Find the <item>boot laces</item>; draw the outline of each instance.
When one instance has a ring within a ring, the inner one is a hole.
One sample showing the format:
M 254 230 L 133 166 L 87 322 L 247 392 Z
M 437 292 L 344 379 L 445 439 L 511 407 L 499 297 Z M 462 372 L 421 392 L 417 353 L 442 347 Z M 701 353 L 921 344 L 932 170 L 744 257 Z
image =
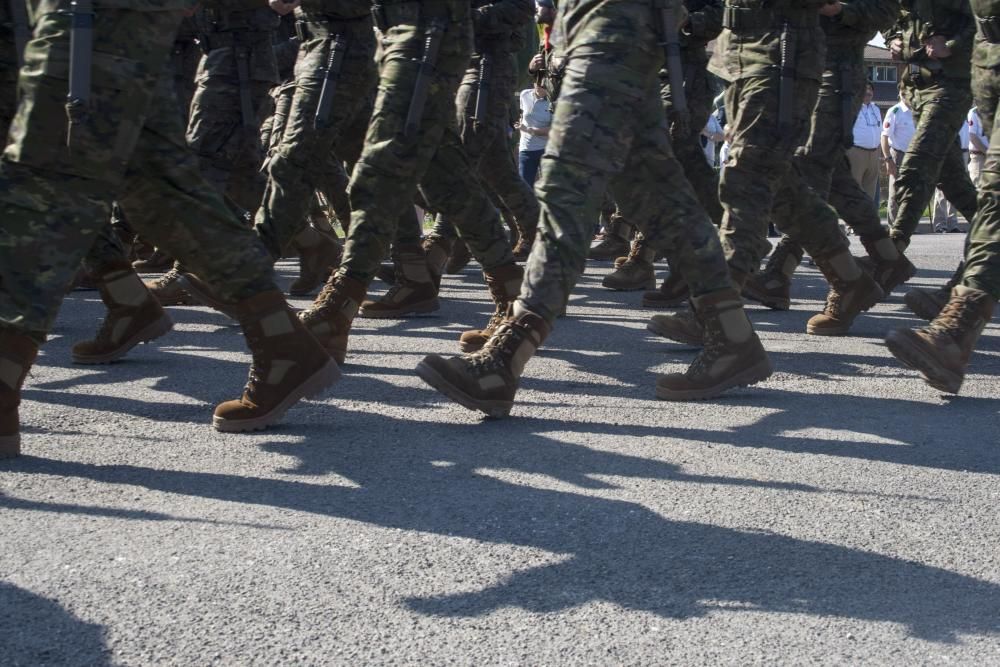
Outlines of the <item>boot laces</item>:
M 314 319 L 323 317 L 332 302 L 339 280 L 339 276 L 336 272 L 329 277 L 309 308 L 301 313 L 303 321 L 308 322 Z
M 171 268 L 170 270 L 152 282 L 150 286 L 154 289 L 165 289 L 177 281 L 180 275 L 176 268 Z
M 466 355 L 469 369 L 475 375 L 481 375 L 504 369 L 503 358 L 510 355 L 510 351 L 515 347 L 520 336 L 513 328 L 502 321 L 482 349 L 476 352 Z
M 703 347 L 687 371 L 687 376 L 694 376 L 707 373 L 709 369 L 721 356 L 727 345 L 727 340 L 718 317 L 704 318 L 691 314 L 703 327 Z
M 972 329 L 976 324 L 979 318 L 978 310 L 972 300 L 967 297 L 951 297 L 942 309 L 937 318 L 930 323 L 928 329 L 934 332 L 947 334 L 955 338 L 959 337 L 962 332 Z

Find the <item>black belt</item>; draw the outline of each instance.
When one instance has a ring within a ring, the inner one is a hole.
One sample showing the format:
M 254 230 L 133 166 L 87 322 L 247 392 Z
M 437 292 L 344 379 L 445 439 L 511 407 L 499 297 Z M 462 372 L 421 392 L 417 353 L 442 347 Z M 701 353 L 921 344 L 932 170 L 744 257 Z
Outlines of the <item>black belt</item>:
M 861 150 L 871 152 L 878 150 L 878 147 L 870 148 L 865 148 L 856 145 L 852 147 Z

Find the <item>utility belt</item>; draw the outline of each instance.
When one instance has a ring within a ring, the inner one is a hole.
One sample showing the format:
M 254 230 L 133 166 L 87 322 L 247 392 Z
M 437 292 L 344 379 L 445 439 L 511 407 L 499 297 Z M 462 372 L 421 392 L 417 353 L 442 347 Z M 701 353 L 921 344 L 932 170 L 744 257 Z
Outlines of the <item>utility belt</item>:
M 199 36 L 198 40 L 203 52 L 207 54 L 217 49 L 226 48 L 246 47 L 257 41 L 270 41 L 274 31 L 240 30 L 206 33 Z
M 367 15 L 353 19 L 321 19 L 310 17 L 304 17 L 297 20 L 295 24 L 295 30 L 298 37 L 301 41 L 328 39 L 344 33 L 353 33 L 361 29 L 370 31 L 369 25 L 372 16 Z
M 722 26 L 738 34 L 746 32 L 773 30 L 780 30 L 786 23 L 789 27 L 805 29 L 818 27 L 819 23 L 819 12 L 777 12 L 767 9 L 753 9 L 734 7 L 725 7 L 723 11 Z
M 389 27 L 402 24 L 411 25 L 423 25 L 435 20 L 447 23 L 462 23 L 470 20 L 471 6 L 469 2 L 458 2 L 454 0 L 377 0 L 372 6 L 372 15 L 376 26 L 381 32 L 385 32 Z
M 988 17 L 976 17 L 979 31 L 984 40 L 992 44 L 1000 44 L 1000 16 L 990 16 Z

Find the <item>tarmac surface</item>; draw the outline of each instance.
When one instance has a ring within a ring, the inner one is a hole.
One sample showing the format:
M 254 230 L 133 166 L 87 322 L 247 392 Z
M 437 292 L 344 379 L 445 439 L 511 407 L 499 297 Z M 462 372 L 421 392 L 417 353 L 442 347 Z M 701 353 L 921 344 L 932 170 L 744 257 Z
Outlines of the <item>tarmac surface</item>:
M 443 399 L 411 372 L 424 354 L 456 352 L 459 332 L 484 323 L 492 307 L 477 269 L 444 279 L 442 309 L 431 316 L 401 321 L 357 320 L 344 379 L 323 398 L 293 407 L 279 428 L 250 435 L 216 434 L 209 425 L 214 403 L 239 395 L 249 362 L 239 330 L 224 316 L 200 307 L 171 308 L 176 330 L 112 366 L 71 365 L 69 346 L 93 333 L 103 310 L 95 292 L 73 292 L 23 394 L 24 457 L 0 465 L 0 665 L 503 664 L 1000 664 L 1000 420 L 1000 330 L 995 322 L 986 329 L 959 397 L 944 397 L 891 358 L 881 339 L 890 328 L 918 325 L 897 294 L 857 320 L 850 338 L 806 336 L 805 321 L 820 308 L 826 290 L 814 267 L 801 266 L 790 312 L 749 309 L 778 370 L 768 382 L 701 403 L 665 403 L 653 398 L 656 374 L 684 369 L 696 352 L 647 333 L 638 293 L 614 293 L 599 287 L 608 263 L 591 265 L 559 326 L 529 368 L 510 419 L 492 422 Z M 964 235 L 916 236 L 910 253 L 920 269 L 914 287 L 943 284 L 960 258 Z M 293 277 L 291 262 L 280 265 L 284 285 Z

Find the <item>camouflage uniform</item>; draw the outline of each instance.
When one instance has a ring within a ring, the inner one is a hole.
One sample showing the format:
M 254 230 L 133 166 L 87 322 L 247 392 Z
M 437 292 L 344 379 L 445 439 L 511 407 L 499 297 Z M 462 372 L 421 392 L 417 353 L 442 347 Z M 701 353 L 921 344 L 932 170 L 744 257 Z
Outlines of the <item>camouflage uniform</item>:
M 199 65 L 187 129 L 187 141 L 200 159 L 202 171 L 207 180 L 245 211 L 255 212 L 260 204 L 265 181 L 260 171 L 263 154 L 259 137 L 260 124 L 271 114 L 269 90 L 278 82 L 277 66 L 272 45 L 274 33 L 280 22 L 279 16 L 265 6 L 249 10 L 244 0 L 221 0 L 199 14 L 199 21 L 203 31 L 199 38 L 204 54 Z M 242 109 L 241 93 L 249 96 L 249 110 Z
M 798 165 L 793 165 L 792 156 L 806 138 L 823 71 L 826 49 L 817 11 L 823 0 L 783 0 L 768 4 L 768 9 L 758 9 L 755 3 L 727 0 L 724 24 L 728 29 L 716 43 L 716 52 L 710 67 L 715 73 L 731 81 L 725 96 L 726 111 L 732 137 L 729 159 L 720 179 L 720 198 L 725 211 L 721 231 L 723 245 L 730 268 L 743 277 L 757 270 L 760 260 L 771 248 L 765 237 L 773 208 L 781 230 L 800 242 L 813 255 L 835 256 L 849 246 L 839 229 L 837 216 L 820 195 L 806 186 Z M 794 86 L 784 124 L 779 120 L 780 88 L 777 72 L 782 25 L 787 29 Z
M 963 285 L 986 292 L 995 300 L 1000 300 L 1000 118 L 998 114 L 1000 110 L 1000 3 L 996 0 L 972 0 L 971 4 L 976 15 L 990 25 L 976 41 L 972 57 L 972 90 L 983 125 L 983 130 L 991 139 L 984 168 L 981 175 L 977 214 L 972 219 L 968 235 L 964 269 L 961 281 Z
M 842 12 L 835 17 L 821 17 L 820 23 L 826 36 L 827 55 L 808 140 L 795 152 L 795 163 L 805 184 L 829 201 L 840 217 L 865 241 L 874 242 L 887 235 L 874 202 L 861 188 L 851 174 L 845 151 L 853 142 L 853 124 L 862 104 L 867 79 L 864 62 L 864 47 L 876 31 L 889 27 L 898 18 L 899 6 L 898 0 L 857 0 L 843 4 Z M 800 260 L 803 254 L 801 245 L 787 235 L 780 240 L 781 250 L 775 253 L 775 258 L 790 253 Z M 777 227 L 787 227 L 787 221 L 775 219 Z
M 280 121 L 280 136 L 271 138 L 272 149 L 266 163 L 268 179 L 263 201 L 256 217 L 255 229 L 275 258 L 279 258 L 291 241 L 304 228 L 313 192 L 319 190 L 332 203 L 339 202 L 338 183 L 342 184 L 345 178 L 343 166 L 335 154 L 340 137 L 360 118 L 367 120 L 366 102 L 377 84 L 374 59 L 375 43 L 369 2 L 365 0 L 343 2 L 328 0 L 307 0 L 296 12 L 298 31 L 302 39 L 296 64 L 293 90 L 282 90 L 288 109 Z M 314 121 L 334 42 L 338 35 L 344 45 L 344 54 L 330 111 L 324 126 L 316 128 Z
M 705 213 L 672 150 L 660 92 L 659 72 L 663 64 L 663 53 L 654 30 L 650 4 L 585 0 L 560 7 L 560 26 L 569 42 L 561 52 L 568 55 L 537 188 L 542 206 L 537 240 L 529 257 L 519 305 L 552 323 L 564 306 L 586 263 L 593 226 L 609 183 L 623 214 L 643 232 L 650 247 L 667 251 L 669 260 L 690 278 L 696 296 L 730 287 L 715 228 Z M 664 215 L 669 216 L 667 224 L 658 224 Z
M 956 136 L 971 106 L 970 67 L 975 23 L 967 0 L 903 0 L 899 22 L 885 34 L 886 43 L 902 39 L 902 58 L 906 64 L 901 83 L 901 90 L 914 115 L 916 132 L 900 166 L 895 186 L 897 212 L 890 233 L 897 244 L 906 245 L 915 231 L 937 185 L 945 197 L 970 221 L 976 212 L 976 192 L 967 172 Z M 933 60 L 926 56 L 923 41 L 933 35 L 944 35 L 952 52 L 948 58 Z
M 0 135 L 6 138 L 10 122 L 16 112 L 16 96 L 15 92 L 17 84 L 18 64 L 15 43 L 14 25 L 10 9 L 10 2 L 24 2 L 24 0 L 3 0 L 0 4 Z
M 523 44 L 522 32 L 532 20 L 534 4 L 531 0 L 474 0 L 472 15 L 474 38 L 474 52 L 460 84 L 455 102 L 455 110 L 459 134 L 464 148 L 481 183 L 512 212 L 520 231 L 527 236 L 533 235 L 539 212 L 538 202 L 530 186 L 520 176 L 514 161 L 508 137 L 510 126 L 511 102 L 515 99 L 517 80 L 517 64 L 514 54 Z M 447 215 L 441 215 L 431 235 L 446 238 L 455 238 L 455 222 Z M 484 118 L 476 119 L 476 108 L 480 89 L 487 97 Z M 483 67 L 487 68 L 488 79 L 482 81 Z
M 339 274 L 368 286 L 396 233 L 397 221 L 410 210 L 418 187 L 431 208 L 451 217 L 459 224 L 459 232 L 485 270 L 513 263 L 512 251 L 500 225 L 499 216 L 475 178 L 459 139 L 455 122 L 455 93 L 470 56 L 469 32 L 471 23 L 469 3 L 458 0 L 434 0 L 419 2 L 386 2 L 377 6 L 376 20 L 383 37 L 379 63 L 379 91 L 361 156 L 355 166 L 349 188 L 352 210 L 352 221 Z M 404 129 L 430 26 L 438 24 L 444 29 L 418 129 L 409 137 Z
M 269 259 L 254 235 L 231 215 L 217 193 L 200 177 L 197 161 L 183 142 L 183 129 L 173 89 L 173 77 L 165 67 L 186 0 L 163 0 L 151 11 L 103 7 L 95 15 L 94 63 L 90 110 L 73 129 L 73 151 L 67 150 L 66 111 L 68 32 L 68 1 L 44 0 L 37 8 L 35 34 L 26 54 L 28 66 L 18 80 L 22 97 L 0 165 L 0 215 L 5 220 L 0 236 L 0 328 L 8 328 L 41 342 L 51 327 L 68 284 L 108 215 L 109 202 L 117 195 L 137 232 L 186 262 L 187 266 L 217 287 L 221 298 L 238 301 L 274 287 Z

